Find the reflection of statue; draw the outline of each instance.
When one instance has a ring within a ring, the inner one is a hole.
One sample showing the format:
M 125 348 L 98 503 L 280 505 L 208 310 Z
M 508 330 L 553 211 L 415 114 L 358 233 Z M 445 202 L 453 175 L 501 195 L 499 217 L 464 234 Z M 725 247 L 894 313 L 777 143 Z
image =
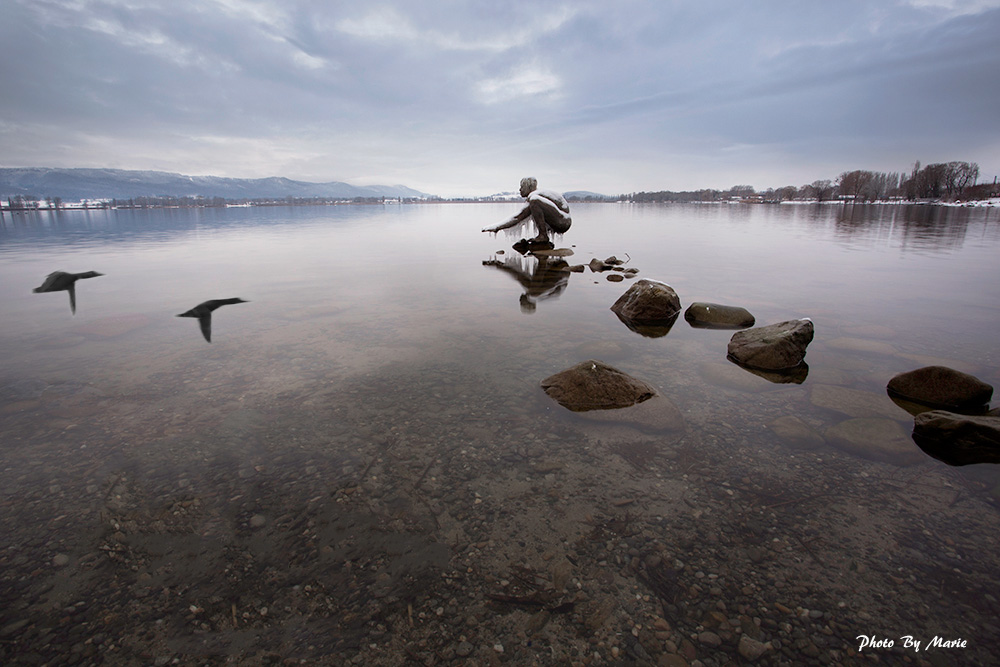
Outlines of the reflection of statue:
M 181 317 L 190 317 L 198 319 L 202 333 L 206 341 L 211 342 L 211 322 L 212 312 L 222 306 L 248 302 L 240 298 L 210 300 L 202 303 L 183 313 L 176 316 Z
M 38 293 L 61 291 L 67 291 L 69 294 L 71 309 L 71 313 L 75 314 L 76 307 L 75 290 L 75 284 L 78 280 L 102 276 L 103 274 L 94 271 L 90 271 L 81 273 L 69 273 L 61 271 L 57 271 L 48 275 L 46 279 L 41 286 L 33 289 L 33 292 Z
M 560 235 L 568 231 L 572 223 L 567 202 L 561 194 L 553 191 L 537 189 L 537 180 L 529 176 L 520 181 L 520 195 L 527 199 L 527 203 L 521 211 L 507 220 L 497 225 L 483 229 L 483 232 L 495 232 L 526 224 L 529 218 L 534 222 L 538 235 L 530 241 L 538 243 L 548 243 L 551 235 Z
M 568 264 L 564 260 L 547 257 L 523 257 L 515 255 L 500 259 L 483 260 L 483 266 L 492 266 L 510 275 L 522 285 L 524 291 L 519 300 L 522 311 L 529 314 L 535 311 L 538 301 L 558 297 L 568 285 L 569 275 Z M 529 266 L 535 262 L 534 268 Z

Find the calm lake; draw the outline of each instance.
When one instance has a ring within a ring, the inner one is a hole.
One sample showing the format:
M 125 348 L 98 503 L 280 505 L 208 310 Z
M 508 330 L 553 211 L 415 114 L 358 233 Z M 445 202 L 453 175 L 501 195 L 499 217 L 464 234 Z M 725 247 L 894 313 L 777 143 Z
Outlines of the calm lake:
M 0 491 L 0 655 L 6 664 L 168 664 L 210 655 L 364 664 L 616 661 L 655 663 L 661 653 L 717 665 L 744 653 L 744 636 L 765 646 L 760 664 L 827 664 L 857 659 L 860 635 L 894 639 L 894 647 L 862 649 L 888 663 L 918 656 L 899 638 L 966 640 L 967 648 L 935 648 L 946 662 L 972 664 L 1000 651 L 1000 473 L 994 464 L 951 467 L 917 450 L 896 459 L 835 447 L 824 434 L 848 418 L 879 418 L 909 434 L 913 417 L 887 398 L 884 386 L 895 374 L 928 365 L 948 365 L 1000 388 L 1000 211 L 991 208 L 811 205 L 637 205 L 572 204 L 573 227 L 562 240 L 569 266 L 615 255 L 638 277 L 611 283 L 607 273 L 568 273 L 511 250 L 514 239 L 479 232 L 516 212 L 516 204 L 451 204 L 5 213 L 0 229 Z M 693 328 L 681 317 L 664 337 L 644 337 L 625 327 L 608 308 L 637 279 L 665 281 L 682 299 L 743 306 L 763 325 L 807 317 L 816 324 L 802 384 L 774 384 L 726 361 L 730 331 Z M 567 412 L 539 390 L 542 379 L 587 359 L 600 359 L 657 387 L 683 414 L 683 429 L 665 434 Z M 75 315 L 66 292 L 32 293 L 55 270 L 105 274 L 77 282 Z M 209 344 L 194 319 L 175 317 L 205 300 L 234 297 L 249 301 L 215 310 Z M 774 425 L 791 417 L 803 431 L 790 435 Z

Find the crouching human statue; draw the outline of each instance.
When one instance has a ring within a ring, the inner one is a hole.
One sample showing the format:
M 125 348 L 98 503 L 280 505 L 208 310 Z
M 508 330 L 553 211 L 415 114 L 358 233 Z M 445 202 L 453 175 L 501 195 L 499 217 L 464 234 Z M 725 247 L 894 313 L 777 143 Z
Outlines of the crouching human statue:
M 520 195 L 528 201 L 522 210 L 507 220 L 494 226 L 485 228 L 481 231 L 494 233 L 503 230 L 526 225 L 529 220 L 533 221 L 538 233 L 535 238 L 530 239 L 530 243 L 540 244 L 549 243 L 551 237 L 564 234 L 570 227 L 572 222 L 568 204 L 562 194 L 548 190 L 538 190 L 536 178 L 526 177 L 520 181 Z

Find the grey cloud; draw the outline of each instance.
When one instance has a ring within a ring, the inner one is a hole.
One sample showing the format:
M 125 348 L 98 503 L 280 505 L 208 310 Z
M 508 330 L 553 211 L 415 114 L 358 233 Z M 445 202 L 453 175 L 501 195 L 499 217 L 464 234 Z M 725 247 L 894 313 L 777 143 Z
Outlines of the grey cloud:
M 974 0 L 942 8 L 913 4 L 767 2 L 547 2 L 367 3 L 199 1 L 171 3 L 131 0 L 8 0 L 0 32 L 8 56 L 0 61 L 0 152 L 17 167 L 43 155 L 62 155 L 66 166 L 97 161 L 92 148 L 114 136 L 120 166 L 147 167 L 152 151 L 175 161 L 175 171 L 200 171 L 183 164 L 185 152 L 203 164 L 212 145 L 238 147 L 225 175 L 241 175 L 256 147 L 292 170 L 353 169 L 390 169 L 402 181 L 408 167 L 423 178 L 433 157 L 442 175 L 473 159 L 483 166 L 541 161 L 535 172 L 620 160 L 622 174 L 668 175 L 657 156 L 690 161 L 706 171 L 757 145 L 761 155 L 813 165 L 834 162 L 848 168 L 868 168 L 861 161 L 877 154 L 934 160 L 929 151 L 1000 143 L 993 120 L 1000 90 L 1000 49 L 995 46 L 1000 10 L 984 8 Z M 332 171 L 321 178 L 344 181 L 354 174 Z M 210 165 L 226 165 L 225 155 L 216 153 Z

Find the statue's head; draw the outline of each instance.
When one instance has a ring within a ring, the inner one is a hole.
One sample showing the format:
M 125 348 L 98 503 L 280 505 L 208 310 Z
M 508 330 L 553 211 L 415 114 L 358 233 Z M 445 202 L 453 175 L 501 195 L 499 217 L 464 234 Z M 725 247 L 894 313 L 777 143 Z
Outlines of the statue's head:
M 520 180 L 520 195 L 526 198 L 529 194 L 537 189 L 537 180 L 532 177 L 526 177 Z

